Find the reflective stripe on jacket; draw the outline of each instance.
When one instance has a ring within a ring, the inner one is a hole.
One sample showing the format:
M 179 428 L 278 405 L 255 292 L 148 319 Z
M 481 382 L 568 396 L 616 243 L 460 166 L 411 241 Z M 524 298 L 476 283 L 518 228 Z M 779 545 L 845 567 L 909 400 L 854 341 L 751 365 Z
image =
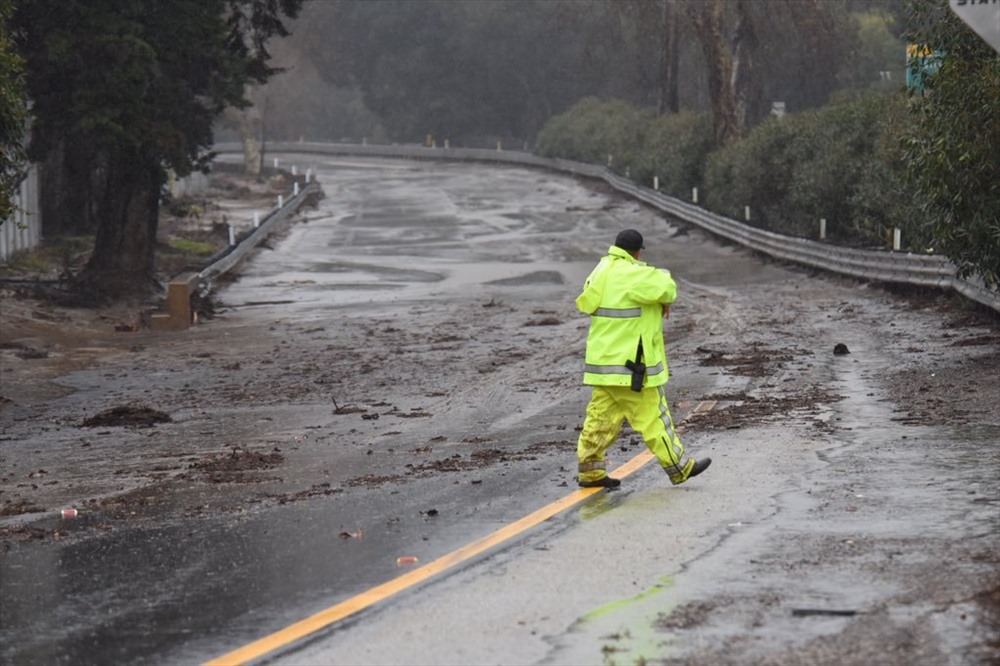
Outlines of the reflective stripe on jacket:
M 627 386 L 631 385 L 631 372 L 626 366 L 626 361 L 635 360 L 639 340 L 642 339 L 643 361 L 647 367 L 644 387 L 654 387 L 664 384 L 669 378 L 662 331 L 663 306 L 671 304 L 676 298 L 676 285 L 668 271 L 655 268 L 635 259 L 624 250 L 613 245 L 587 278 L 583 291 L 575 301 L 579 311 L 592 315 L 586 346 L 584 385 Z

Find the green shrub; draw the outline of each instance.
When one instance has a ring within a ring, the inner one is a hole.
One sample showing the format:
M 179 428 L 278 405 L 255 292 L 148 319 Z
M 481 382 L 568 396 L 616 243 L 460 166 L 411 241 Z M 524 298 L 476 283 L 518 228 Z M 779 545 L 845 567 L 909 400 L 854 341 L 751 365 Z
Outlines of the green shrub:
M 177 238 L 169 241 L 168 245 L 173 249 L 182 253 L 197 256 L 210 256 L 215 253 L 216 247 L 212 243 L 206 242 L 200 242 L 181 238 Z
M 882 128 L 881 118 L 885 97 L 881 95 L 870 95 L 856 99 L 835 103 L 821 110 L 802 115 L 792 159 L 796 165 L 787 203 L 787 215 L 807 230 L 820 218 L 826 218 L 829 238 L 836 241 L 866 244 L 879 239 L 857 238 L 851 203 L 866 177 L 885 169 L 878 162 L 877 148 Z
M 914 228 L 914 196 L 902 183 L 901 159 L 895 137 L 898 126 L 905 121 L 905 100 L 902 95 L 871 94 L 851 99 L 840 99 L 825 108 L 767 120 L 753 130 L 747 138 L 710 154 L 705 178 L 706 206 L 723 215 L 742 220 L 745 206 L 751 207 L 751 225 L 785 234 L 816 238 L 820 219 L 827 219 L 827 240 L 850 245 L 883 245 L 891 227 L 906 228 L 905 238 L 917 245 L 923 242 Z
M 708 114 L 685 113 L 662 115 L 652 120 L 646 132 L 646 140 L 639 154 L 631 175 L 636 182 L 651 188 L 656 176 L 659 180 L 659 189 L 666 194 L 686 200 L 690 198 L 692 188 L 701 186 L 705 160 L 713 143 L 711 120 Z
M 564 113 L 552 118 L 539 133 L 536 150 L 541 156 L 561 158 L 590 163 L 607 165 L 610 155 L 612 159 L 611 168 L 620 173 L 633 169 L 645 139 L 644 132 L 654 114 L 649 110 L 640 110 L 620 101 L 603 102 L 595 98 L 585 98 Z
M 900 228 L 902 233 L 903 249 L 921 253 L 933 245 L 929 228 L 924 221 L 926 216 L 922 212 L 922 198 L 914 187 L 906 185 L 905 171 L 906 165 L 901 136 L 910 122 L 907 99 L 902 95 L 882 97 L 882 106 L 877 118 L 879 129 L 875 139 L 874 155 L 859 166 L 857 185 L 848 200 L 850 223 L 845 235 L 860 239 L 868 244 L 891 244 L 892 228 Z
M 85 262 L 93 248 L 94 238 L 86 236 L 63 236 L 45 240 L 39 247 L 14 253 L 0 268 L 0 277 L 6 278 L 31 276 L 38 277 L 53 277 L 79 267 Z
M 615 156 L 615 172 L 628 173 L 635 182 L 650 188 L 657 176 L 663 193 L 689 201 L 692 187 L 699 187 L 702 205 L 734 220 L 744 220 L 744 208 L 749 205 L 752 225 L 787 235 L 817 238 L 820 218 L 827 219 L 827 240 L 844 244 L 881 247 L 891 240 L 891 228 L 902 228 L 905 249 L 922 250 L 929 241 L 929 233 L 920 222 L 919 199 L 904 183 L 904 162 L 899 136 L 908 123 L 906 95 L 879 93 L 839 99 L 822 109 L 769 118 L 753 129 L 746 138 L 711 153 L 712 138 L 711 119 L 705 114 L 686 113 L 655 116 L 648 110 L 637 110 L 621 102 L 602 102 L 592 98 L 581 101 L 569 111 L 552 119 L 539 135 L 539 151 L 542 155 L 606 165 L 609 153 Z
M 791 188 L 795 165 L 792 155 L 799 123 L 793 115 L 781 119 L 770 118 L 754 129 L 747 138 L 710 154 L 707 160 L 704 182 L 704 203 L 706 207 L 732 219 L 744 220 L 744 206 L 750 206 L 752 223 L 762 228 L 788 233 L 794 222 L 786 218 L 786 211 L 783 205 Z

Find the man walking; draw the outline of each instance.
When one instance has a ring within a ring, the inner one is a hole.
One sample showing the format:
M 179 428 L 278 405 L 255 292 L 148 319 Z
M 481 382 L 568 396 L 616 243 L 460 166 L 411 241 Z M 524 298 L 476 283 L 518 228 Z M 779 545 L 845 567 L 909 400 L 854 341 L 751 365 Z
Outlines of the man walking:
M 647 447 L 656 457 L 674 485 L 682 483 L 706 470 L 712 461 L 709 457 L 698 461 L 684 457 L 684 449 L 673 425 L 664 388 L 669 376 L 661 325 L 676 297 L 676 285 L 668 271 L 655 268 L 638 260 L 644 246 L 642 236 L 637 230 L 627 229 L 619 233 L 613 245 L 587 278 L 583 292 L 576 300 L 577 309 L 592 316 L 586 346 L 584 384 L 594 387 L 578 442 L 579 486 L 616 488 L 621 482 L 606 475 L 605 451 L 617 439 L 624 419 L 641 434 Z

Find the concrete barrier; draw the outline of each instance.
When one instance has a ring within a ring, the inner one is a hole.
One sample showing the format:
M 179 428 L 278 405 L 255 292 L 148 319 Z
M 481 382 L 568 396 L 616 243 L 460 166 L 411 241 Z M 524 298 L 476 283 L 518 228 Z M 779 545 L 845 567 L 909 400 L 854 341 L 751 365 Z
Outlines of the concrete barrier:
M 167 312 L 152 314 L 150 325 L 153 330 L 162 331 L 175 331 L 186 330 L 193 322 L 192 297 L 198 292 L 200 277 L 198 273 L 188 272 L 177 276 L 171 279 L 167 287 L 166 306 Z

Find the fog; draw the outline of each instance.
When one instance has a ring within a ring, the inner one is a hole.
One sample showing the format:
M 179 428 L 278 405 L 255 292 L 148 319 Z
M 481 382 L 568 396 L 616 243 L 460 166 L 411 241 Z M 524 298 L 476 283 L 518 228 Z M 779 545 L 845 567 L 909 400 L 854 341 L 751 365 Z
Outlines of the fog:
M 266 140 L 315 139 L 411 143 L 449 140 L 452 145 L 491 146 L 499 139 L 513 146 L 531 145 L 544 124 L 583 98 L 616 99 L 654 113 L 685 111 L 709 112 L 712 108 L 711 74 L 730 61 L 748 126 L 754 126 L 780 106 L 790 113 L 824 105 L 835 96 L 871 89 L 896 90 L 904 83 L 905 43 L 901 38 L 904 0 L 828 0 L 824 2 L 722 2 L 721 39 L 714 44 L 703 29 L 712 2 L 675 2 L 671 0 L 426 0 L 418 3 L 405 0 L 306 1 L 299 18 L 288 25 L 292 35 L 268 44 L 275 65 L 285 70 L 249 94 Z M 231 120 L 219 133 L 220 138 L 234 138 L 236 124 Z

